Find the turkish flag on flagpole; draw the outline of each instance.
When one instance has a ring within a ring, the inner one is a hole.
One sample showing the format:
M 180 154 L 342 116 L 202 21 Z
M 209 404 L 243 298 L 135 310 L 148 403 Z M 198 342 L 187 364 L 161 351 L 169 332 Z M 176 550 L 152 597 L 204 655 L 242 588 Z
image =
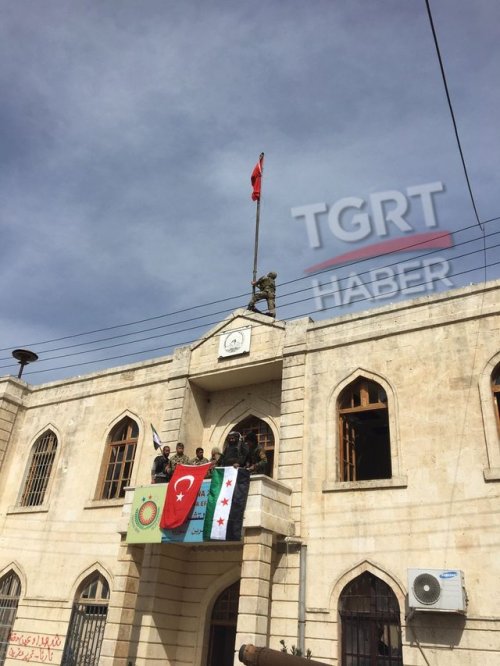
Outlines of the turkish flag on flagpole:
M 208 463 L 203 465 L 188 465 L 178 464 L 175 468 L 173 475 L 168 485 L 165 503 L 163 509 L 160 523 L 160 527 L 164 529 L 171 529 L 179 526 L 185 522 L 195 502 L 202 483 L 212 463 Z
M 259 160 L 253 170 L 251 177 L 251 184 L 253 188 L 252 197 L 251 197 L 253 201 L 259 201 L 261 196 L 261 185 L 263 169 L 264 153 L 261 153 Z

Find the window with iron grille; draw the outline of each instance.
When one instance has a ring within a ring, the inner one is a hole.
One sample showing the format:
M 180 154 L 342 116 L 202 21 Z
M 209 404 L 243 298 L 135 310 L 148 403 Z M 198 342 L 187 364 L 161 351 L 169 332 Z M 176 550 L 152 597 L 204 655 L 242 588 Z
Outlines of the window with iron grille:
M 36 441 L 32 449 L 26 477 L 19 504 L 23 507 L 38 506 L 43 505 L 57 449 L 57 438 L 53 432 L 48 430 Z
M 493 395 L 495 403 L 496 411 L 497 423 L 500 432 L 500 366 L 497 366 L 492 375 L 492 387 Z
M 369 572 L 365 572 L 349 583 L 342 592 L 340 598 L 341 640 L 342 659 L 341 666 L 403 666 L 399 603 L 396 597 L 388 585 Z
M 338 399 L 339 441 L 339 477 L 341 481 L 353 481 L 391 478 L 391 456 L 387 396 L 384 389 L 376 382 L 360 377 L 344 389 Z
M 106 452 L 106 459 L 101 490 L 99 495 L 100 499 L 117 499 L 125 496 L 125 487 L 129 485 L 131 479 L 139 431 L 137 423 L 128 417 L 124 417 L 112 430 L 109 437 Z
M 98 666 L 108 609 L 109 597 L 109 585 L 103 576 L 96 572 L 82 584 L 74 602 L 62 659 L 61 666 Z
M 257 435 L 258 445 L 264 448 L 268 462 L 267 469 L 267 475 L 273 477 L 274 455 L 275 444 L 273 433 L 269 425 L 261 419 L 252 415 L 239 422 L 234 428 L 234 430 L 239 431 L 244 438 L 249 432 L 253 432 Z
M 12 571 L 4 575 L 0 580 L 0 666 L 4 664 L 6 657 L 9 638 L 15 619 L 21 590 L 21 584 L 17 575 Z

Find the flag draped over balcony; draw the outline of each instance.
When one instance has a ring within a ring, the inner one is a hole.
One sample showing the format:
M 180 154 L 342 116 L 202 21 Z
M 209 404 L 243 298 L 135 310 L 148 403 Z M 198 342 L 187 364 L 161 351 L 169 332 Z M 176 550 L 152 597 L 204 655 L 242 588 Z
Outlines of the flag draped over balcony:
M 186 521 L 191 510 L 195 502 L 202 483 L 212 463 L 208 463 L 203 465 L 189 465 L 177 464 L 171 479 L 168 485 L 166 499 L 163 509 L 160 525 L 161 529 L 172 529 L 180 526 Z
M 237 541 L 241 540 L 243 518 L 247 500 L 250 480 L 250 475 L 247 469 L 229 467 L 221 467 L 212 469 L 212 478 L 208 500 L 204 526 L 204 540 L 218 540 Z

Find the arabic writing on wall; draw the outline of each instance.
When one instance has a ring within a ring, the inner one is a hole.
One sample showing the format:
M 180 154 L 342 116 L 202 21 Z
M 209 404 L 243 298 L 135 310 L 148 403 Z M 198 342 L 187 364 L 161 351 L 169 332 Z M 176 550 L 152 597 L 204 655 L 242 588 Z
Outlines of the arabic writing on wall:
M 8 658 L 26 662 L 36 662 L 41 663 L 52 662 L 54 657 L 54 648 L 60 648 L 62 641 L 59 635 L 22 633 L 12 632 L 9 637 Z

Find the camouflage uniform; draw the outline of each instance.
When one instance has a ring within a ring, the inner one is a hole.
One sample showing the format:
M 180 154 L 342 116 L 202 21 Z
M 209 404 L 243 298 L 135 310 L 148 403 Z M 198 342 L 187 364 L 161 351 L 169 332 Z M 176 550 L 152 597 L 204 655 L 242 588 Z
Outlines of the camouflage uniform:
M 177 464 L 182 464 L 187 465 L 191 464 L 189 459 L 185 454 L 180 455 L 176 453 L 170 457 L 169 462 L 169 467 L 170 471 L 169 478 L 172 476 L 174 471 Z
M 248 310 L 255 310 L 255 304 L 259 301 L 265 299 L 267 302 L 268 314 L 275 317 L 276 313 L 275 306 L 275 291 L 276 293 L 275 280 L 278 275 L 274 272 L 271 272 L 255 281 L 255 286 L 261 291 L 257 291 L 253 294 L 248 306 Z
M 267 474 L 268 462 L 267 457 L 265 451 L 262 447 L 258 446 L 255 448 L 250 447 L 250 449 L 247 457 L 246 468 L 253 466 L 255 468 L 249 472 L 251 475 L 258 474 Z
M 209 461 L 208 459 L 204 457 L 200 459 L 198 457 L 194 457 L 190 462 L 189 464 L 194 465 L 202 465 L 208 463 Z

